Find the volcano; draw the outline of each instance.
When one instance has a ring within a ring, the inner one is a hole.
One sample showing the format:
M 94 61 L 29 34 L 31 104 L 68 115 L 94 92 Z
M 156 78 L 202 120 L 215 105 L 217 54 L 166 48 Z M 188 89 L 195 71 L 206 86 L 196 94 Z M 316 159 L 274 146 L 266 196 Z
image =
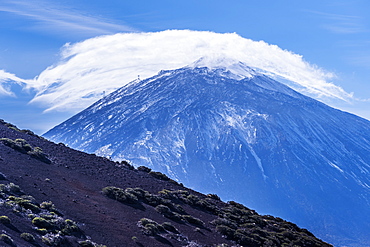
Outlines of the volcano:
M 108 95 L 81 112 L 44 134 L 45 137 L 55 142 L 62 142 L 73 148 L 108 157 L 114 160 L 127 160 L 135 166 L 146 166 L 164 173 L 174 179 L 202 192 L 218 194 L 222 199 L 239 201 L 261 213 L 282 217 L 308 229 L 324 240 L 339 246 L 369 246 L 370 214 L 370 122 L 354 115 L 330 107 L 318 101 L 297 92 L 255 68 L 251 68 L 240 62 L 223 59 L 215 61 L 204 58 L 193 64 L 176 70 L 162 71 L 155 76 L 144 80 L 136 80 Z

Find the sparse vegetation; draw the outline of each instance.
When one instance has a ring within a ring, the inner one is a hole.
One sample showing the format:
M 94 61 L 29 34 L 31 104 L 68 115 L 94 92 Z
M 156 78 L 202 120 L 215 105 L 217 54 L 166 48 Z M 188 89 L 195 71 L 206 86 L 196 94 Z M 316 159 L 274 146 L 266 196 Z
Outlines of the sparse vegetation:
M 92 237 L 101 241 L 109 240 L 112 246 L 120 246 L 116 239 L 122 243 L 141 246 L 155 246 L 155 240 L 159 245 L 178 246 L 300 246 L 326 246 L 309 232 L 281 219 L 270 216 L 261 216 L 237 202 L 223 203 L 216 194 L 203 195 L 188 189 L 175 186 L 176 182 L 160 172 L 156 172 L 146 167 L 136 169 L 127 162 L 115 162 L 100 158 L 95 155 L 74 151 L 63 145 L 46 144 L 42 141 L 27 136 L 21 131 L 11 131 L 0 125 L 0 131 L 9 131 L 11 139 L 0 139 L 0 162 L 7 164 L 1 172 L 6 172 L 6 176 L 0 172 L 0 197 L 0 224 L 4 235 L 0 241 L 0 246 L 71 246 L 94 247 L 102 246 L 91 241 L 89 237 L 84 235 L 82 229 L 96 230 L 97 234 Z M 36 146 L 41 147 L 50 154 L 53 163 L 43 167 L 36 155 L 45 152 Z M 95 189 L 97 184 L 101 187 L 103 195 L 126 204 L 122 205 L 116 202 L 103 200 Z M 86 221 L 77 222 L 65 218 L 62 212 L 69 216 L 86 217 Z M 14 181 L 23 186 L 28 186 L 27 191 L 34 194 L 34 198 L 24 193 Z M 125 187 L 102 187 L 115 182 Z M 42 200 L 49 198 L 53 201 L 38 202 L 35 198 Z M 57 205 L 67 206 L 58 211 Z M 113 224 L 119 231 L 112 230 Z M 134 186 L 143 186 L 146 190 Z M 144 235 L 137 235 L 141 230 Z M 93 221 L 94 227 L 88 225 Z M 83 161 L 86 156 L 88 161 Z
M 29 221 L 34 227 L 37 234 L 42 236 L 42 242 L 51 246 L 60 246 L 64 243 L 64 246 L 70 246 L 70 244 L 67 236 L 73 236 L 77 238 L 86 238 L 78 226 L 77 223 L 69 219 L 65 219 L 58 214 L 58 212 L 54 204 L 50 201 L 39 204 L 36 201 L 32 196 L 27 195 L 21 190 L 19 186 L 12 183 L 8 184 L 0 184 L 0 190 L 2 203 L 0 203 L 0 207 L 3 206 L 15 212 L 19 217 L 23 217 Z M 19 236 L 27 242 L 34 242 L 36 238 L 30 233 L 23 233 Z M 0 223 L 10 226 L 7 227 L 13 227 L 8 216 L 2 215 L 0 218 Z M 8 241 L 7 245 L 11 245 L 9 240 L 4 234 L 2 242 Z M 94 243 L 93 247 L 101 246 Z
M 8 216 L 0 216 L 0 223 L 3 224 L 7 225 L 11 223 L 11 222 Z
M 187 223 L 193 225 L 197 228 L 203 227 L 207 224 L 195 216 L 186 213 L 181 206 L 174 202 L 179 200 L 192 207 L 206 211 L 219 217 L 209 223 L 214 226 L 215 231 L 220 233 L 228 239 L 234 241 L 240 245 L 255 246 L 280 246 L 282 243 L 305 239 L 305 243 L 310 243 L 310 246 L 319 246 L 320 242 L 314 242 L 317 240 L 306 240 L 313 236 L 306 230 L 301 230 L 295 225 L 282 220 L 282 219 L 269 216 L 260 216 L 254 211 L 249 209 L 243 205 L 233 201 L 229 202 L 222 207 L 218 206 L 215 201 L 220 202 L 219 198 L 215 195 L 207 196 L 204 198 L 192 194 L 185 190 L 161 190 L 157 196 L 139 188 L 128 188 L 124 190 L 116 187 L 108 187 L 103 189 L 103 193 L 112 198 L 128 204 L 127 200 L 121 200 L 121 195 L 127 193 L 137 197 L 137 203 L 145 203 L 151 206 L 155 207 L 156 212 L 176 222 Z M 144 218 L 139 221 L 138 225 L 143 231 L 147 235 L 153 236 L 166 230 L 172 232 L 178 232 L 169 225 L 161 225 L 147 218 Z M 295 231 L 294 235 L 289 235 L 285 232 L 292 234 L 291 231 Z
M 20 236 L 21 238 L 28 242 L 34 242 L 35 240 L 35 238 L 32 234 L 28 233 L 22 233 Z
M 117 162 L 119 166 L 130 170 L 134 170 L 136 168 L 128 162 L 129 161 L 124 160 L 120 162 Z
M 8 235 L 6 234 L 0 234 L 0 241 L 2 241 L 7 244 L 11 246 L 15 246 L 15 245 L 12 238 Z
M 204 224 L 205 223 L 201 220 L 197 218 L 190 215 L 183 215 L 183 217 L 188 223 L 199 226 L 203 226 Z
M 207 194 L 207 197 L 218 201 L 221 201 L 220 197 L 216 194 Z
M 163 226 L 152 220 L 147 218 L 143 218 L 138 221 L 138 226 L 142 229 L 143 233 L 147 235 L 154 236 L 165 231 L 165 229 Z
M 151 172 L 151 169 L 147 167 L 143 166 L 139 166 L 137 169 L 138 171 L 142 171 L 147 173 Z
M 163 223 L 162 224 L 163 228 L 168 231 L 171 232 L 175 233 L 179 233 L 177 229 L 169 222 L 165 222 Z
M 51 162 L 47 157 L 47 155 L 43 152 L 41 148 L 37 147 L 33 147 L 29 144 L 28 144 L 26 140 L 22 139 L 17 139 L 13 140 L 8 138 L 0 138 L 0 142 L 1 142 L 7 146 L 19 152 L 30 155 L 32 157 L 41 161 L 45 163 L 50 164 Z

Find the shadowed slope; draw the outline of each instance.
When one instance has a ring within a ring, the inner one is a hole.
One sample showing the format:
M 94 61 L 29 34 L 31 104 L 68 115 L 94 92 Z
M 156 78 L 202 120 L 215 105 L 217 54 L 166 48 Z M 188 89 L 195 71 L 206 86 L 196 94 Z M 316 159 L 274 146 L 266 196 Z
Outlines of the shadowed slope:
M 23 146 L 38 147 L 51 163 L 45 162 L 0 141 L 0 152 L 1 192 L 1 215 L 9 217 L 11 224 L 0 224 L 0 228 L 12 241 L 14 245 L 23 246 L 27 245 L 21 233 L 31 233 L 35 239 L 34 246 L 46 246 L 47 241 L 56 241 L 56 235 L 68 242 L 65 246 L 78 246 L 77 242 L 82 241 L 79 246 L 89 246 L 86 237 L 99 244 L 105 244 L 110 247 L 115 246 L 183 246 L 193 243 L 194 246 L 216 245 L 222 243 L 234 245 L 236 241 L 240 243 L 251 243 L 257 246 L 265 242 L 271 246 L 279 246 L 283 243 L 305 246 L 321 246 L 326 245 L 306 230 L 302 229 L 291 223 L 269 216 L 261 216 L 239 204 L 222 202 L 214 195 L 206 196 L 186 188 L 162 174 L 146 168 L 135 169 L 126 163 L 119 163 L 71 149 L 61 144 L 54 144 L 27 131 L 20 131 L 14 126 L 0 122 L 0 137 L 19 142 L 22 138 Z M 76 231 L 57 228 L 53 215 L 45 216 L 44 207 L 50 200 L 55 206 L 54 212 L 66 222 L 75 221 L 82 233 L 77 236 Z M 48 221 L 43 223 L 38 217 L 44 217 Z M 8 186 L 20 186 L 15 191 Z M 42 231 L 50 232 L 42 237 Z M 2 241 L 11 241 L 2 236 Z M 26 198 L 31 202 L 25 203 Z

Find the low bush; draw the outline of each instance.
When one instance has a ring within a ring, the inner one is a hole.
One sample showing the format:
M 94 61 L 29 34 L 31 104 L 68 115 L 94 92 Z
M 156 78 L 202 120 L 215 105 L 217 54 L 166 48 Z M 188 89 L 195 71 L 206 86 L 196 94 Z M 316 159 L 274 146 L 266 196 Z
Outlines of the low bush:
M 77 236 L 81 235 L 81 231 L 79 227 L 78 227 L 76 223 L 69 219 L 66 219 L 63 224 L 61 231 L 64 235 L 73 235 Z
M 41 148 L 37 147 L 36 147 L 31 151 L 26 152 L 32 157 L 37 159 L 47 164 L 51 164 L 51 162 L 47 157 L 47 155 L 43 152 Z
M 85 241 L 83 241 L 79 242 L 79 246 L 82 247 L 95 247 L 95 245 L 91 242 L 87 240 Z
M 36 217 L 32 219 L 32 224 L 39 228 L 44 229 L 50 229 L 54 228 L 54 224 L 53 224 L 49 221 L 41 217 Z
M 50 164 L 51 162 L 47 157 L 47 155 L 43 152 L 41 148 L 37 147 L 33 148 L 30 144 L 28 144 L 26 140 L 22 139 L 18 139 L 14 140 L 7 138 L 0 138 L 0 142 L 1 142 L 7 146 L 19 152 L 30 155 L 30 156 L 39 160 L 45 163 Z
M 2 241 L 7 244 L 11 246 L 16 246 L 14 243 L 12 238 L 6 234 L 0 234 L 0 241 Z
M 128 192 L 131 190 L 125 191 L 120 188 L 112 186 L 110 186 L 102 189 L 102 193 L 108 197 L 116 200 L 123 203 L 128 203 L 133 204 L 138 202 L 138 198 L 137 197 L 134 193 Z
M 157 212 L 165 216 L 168 215 L 172 214 L 172 213 L 171 209 L 167 206 L 161 204 L 157 206 L 156 205 L 155 209 Z
M 119 163 L 121 166 L 130 170 L 134 170 L 136 168 L 128 162 L 129 161 L 124 160 Z
M 40 206 L 41 209 L 45 209 L 51 212 L 54 212 L 58 214 L 58 211 L 55 206 L 51 201 L 45 201 L 41 203 Z
M 48 233 L 48 230 L 44 228 L 40 228 L 36 229 L 36 232 L 41 235 L 44 235 Z
M 150 171 L 149 174 L 155 178 L 160 179 L 158 180 L 168 181 L 171 179 L 166 175 L 160 172 Z
M 35 240 L 35 238 L 32 234 L 28 233 L 22 233 L 20 236 L 21 238 L 28 242 L 34 242 Z
M 145 195 L 144 202 L 149 205 L 154 206 L 154 207 L 161 204 L 165 204 L 169 201 L 167 201 L 161 197 L 157 195 L 149 193 L 146 193 Z
M 234 235 L 235 231 L 236 230 L 229 227 L 230 226 L 222 225 L 217 225 L 216 227 L 216 231 L 220 233 L 230 239 L 232 239 Z
M 152 220 L 147 218 L 143 218 L 138 222 L 138 226 L 142 228 L 144 234 L 152 236 L 158 235 L 160 233 L 165 231 L 165 229 L 163 226 Z
M 189 223 L 194 225 L 203 226 L 204 224 L 205 223 L 201 220 L 197 218 L 190 215 L 184 215 L 182 216 L 184 220 L 185 220 Z
M 216 226 L 220 225 L 224 225 L 229 227 L 233 229 L 237 229 L 238 227 L 239 226 L 235 223 L 227 219 L 223 218 L 218 218 L 210 222 L 211 224 Z
M 30 210 L 34 213 L 38 213 L 41 211 L 38 205 L 35 201 L 33 197 L 23 196 L 19 197 L 13 196 L 9 196 L 8 199 L 7 203 L 10 205 L 17 205 L 21 208 L 25 209 L 25 210 L 29 209 Z
M 221 201 L 220 197 L 216 194 L 207 194 L 207 197 L 218 201 Z
M 138 171 L 142 171 L 147 173 L 151 172 L 151 169 L 147 167 L 143 166 L 139 166 L 137 169 Z
M 163 228 L 168 231 L 175 233 L 179 233 L 177 229 L 169 222 L 164 222 L 162 225 Z
M 15 195 L 22 195 L 23 193 L 18 185 L 15 185 L 14 183 L 10 183 L 6 186 L 7 188 L 7 190 L 10 194 Z
M 11 222 L 8 216 L 0 216 L 0 223 L 3 224 L 7 225 L 11 223 Z

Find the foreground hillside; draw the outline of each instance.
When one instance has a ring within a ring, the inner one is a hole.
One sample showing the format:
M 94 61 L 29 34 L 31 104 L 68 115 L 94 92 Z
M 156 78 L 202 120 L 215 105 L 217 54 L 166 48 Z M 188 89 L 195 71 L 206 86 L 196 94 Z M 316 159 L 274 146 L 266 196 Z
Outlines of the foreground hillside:
M 23 131 L 1 120 L 0 125 L 0 246 L 160 246 L 234 246 L 239 244 L 245 246 L 331 246 L 312 236 L 310 232 L 284 220 L 270 216 L 262 216 L 238 203 L 232 202 L 224 203 L 214 194 L 204 195 L 186 188 L 162 174 L 143 167 L 135 169 L 125 162 L 117 163 L 104 158 L 71 149 L 62 144 L 51 143 L 29 131 Z

